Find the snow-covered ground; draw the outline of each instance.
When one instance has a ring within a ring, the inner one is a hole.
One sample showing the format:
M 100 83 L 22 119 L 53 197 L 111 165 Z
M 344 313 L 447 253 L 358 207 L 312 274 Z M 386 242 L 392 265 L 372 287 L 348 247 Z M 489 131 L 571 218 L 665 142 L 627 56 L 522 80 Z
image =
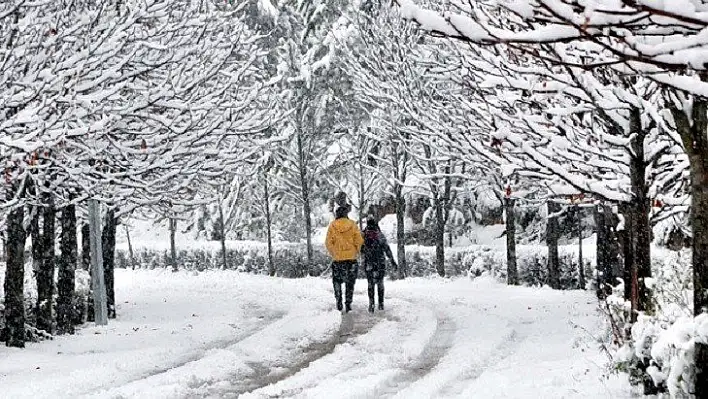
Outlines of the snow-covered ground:
M 365 281 L 357 282 L 354 311 L 346 316 L 334 311 L 330 281 L 315 278 L 288 280 L 223 271 L 201 273 L 117 270 L 118 320 L 112 320 L 107 328 L 85 327 L 76 336 L 60 337 L 53 341 L 29 345 L 25 350 L 0 347 L 0 383 L 3 398 L 146 398 L 231 397 L 258 398 L 279 397 L 516 398 L 629 398 L 630 392 L 619 376 L 603 380 L 605 358 L 590 335 L 602 333 L 592 293 L 503 286 L 490 280 L 414 279 L 387 283 L 387 310 L 371 315 L 366 312 Z

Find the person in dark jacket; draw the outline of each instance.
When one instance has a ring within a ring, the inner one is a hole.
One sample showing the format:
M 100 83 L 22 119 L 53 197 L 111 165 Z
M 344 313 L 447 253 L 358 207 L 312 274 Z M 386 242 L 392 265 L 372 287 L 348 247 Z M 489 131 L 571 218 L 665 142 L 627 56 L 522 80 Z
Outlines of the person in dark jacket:
M 354 287 L 358 271 L 358 265 L 357 261 L 363 241 L 361 233 L 356 223 L 347 217 L 351 209 L 350 205 L 346 204 L 343 206 L 338 206 L 335 210 L 335 220 L 329 225 L 325 242 L 326 247 L 332 258 L 332 274 L 334 291 L 337 309 L 342 311 L 342 293 L 341 284 L 345 283 L 345 300 L 346 312 L 350 312 L 353 297 Z
M 368 284 L 369 308 L 369 312 L 374 312 L 375 297 L 375 291 L 378 287 L 378 296 L 379 310 L 384 310 L 384 279 L 386 268 L 386 257 L 388 257 L 393 267 L 397 269 L 398 267 L 393 257 L 392 252 L 384 235 L 381 231 L 376 220 L 371 217 L 367 219 L 367 224 L 363 232 L 364 244 L 362 248 L 363 264 L 367 278 Z

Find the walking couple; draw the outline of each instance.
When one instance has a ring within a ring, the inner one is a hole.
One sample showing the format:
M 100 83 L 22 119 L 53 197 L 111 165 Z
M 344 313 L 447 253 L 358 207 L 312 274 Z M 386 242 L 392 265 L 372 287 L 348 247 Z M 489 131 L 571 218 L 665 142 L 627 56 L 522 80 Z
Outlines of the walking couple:
M 345 283 L 345 311 L 350 312 L 355 282 L 358 274 L 358 264 L 357 259 L 361 253 L 362 262 L 368 282 L 369 312 L 374 312 L 375 303 L 374 296 L 376 288 L 378 288 L 379 310 L 384 310 L 384 278 L 386 266 L 386 255 L 390 260 L 393 267 L 398 268 L 386 239 L 380 229 L 376 220 L 372 217 L 368 217 L 363 234 L 359 230 L 357 224 L 347 217 L 352 208 L 348 203 L 335 207 L 335 219 L 329 226 L 326 238 L 326 248 L 333 259 L 332 268 L 332 276 L 337 309 L 342 311 L 342 284 Z

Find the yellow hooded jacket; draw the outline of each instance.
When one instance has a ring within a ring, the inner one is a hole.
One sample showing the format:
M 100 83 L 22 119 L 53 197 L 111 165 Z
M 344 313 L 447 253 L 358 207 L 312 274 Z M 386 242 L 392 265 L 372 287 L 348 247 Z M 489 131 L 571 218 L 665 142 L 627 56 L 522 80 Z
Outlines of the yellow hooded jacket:
M 356 223 L 350 219 L 346 218 L 339 218 L 330 223 L 328 229 L 325 243 L 327 249 L 334 261 L 341 261 L 356 260 L 363 243 L 363 238 Z

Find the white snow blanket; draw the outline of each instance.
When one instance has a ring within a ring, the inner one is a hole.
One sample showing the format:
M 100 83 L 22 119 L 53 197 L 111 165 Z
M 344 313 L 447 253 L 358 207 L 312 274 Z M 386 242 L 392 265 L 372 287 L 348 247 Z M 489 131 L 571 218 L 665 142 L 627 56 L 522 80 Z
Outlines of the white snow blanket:
M 593 336 L 602 334 L 601 322 L 592 293 L 505 286 L 488 279 L 414 279 L 387 283 L 385 312 L 367 313 L 366 281 L 357 281 L 353 313 L 343 315 L 335 310 L 330 281 L 316 278 L 289 280 L 214 270 L 205 273 L 116 270 L 116 290 L 119 317 L 104 328 L 83 327 L 76 336 L 61 336 L 53 341 L 31 344 L 25 349 L 0 348 L 0 383 L 3 398 L 208 398 L 235 397 L 359 398 L 370 397 L 420 398 L 612 398 L 632 397 L 626 382 L 619 377 L 604 377 L 606 359 Z

